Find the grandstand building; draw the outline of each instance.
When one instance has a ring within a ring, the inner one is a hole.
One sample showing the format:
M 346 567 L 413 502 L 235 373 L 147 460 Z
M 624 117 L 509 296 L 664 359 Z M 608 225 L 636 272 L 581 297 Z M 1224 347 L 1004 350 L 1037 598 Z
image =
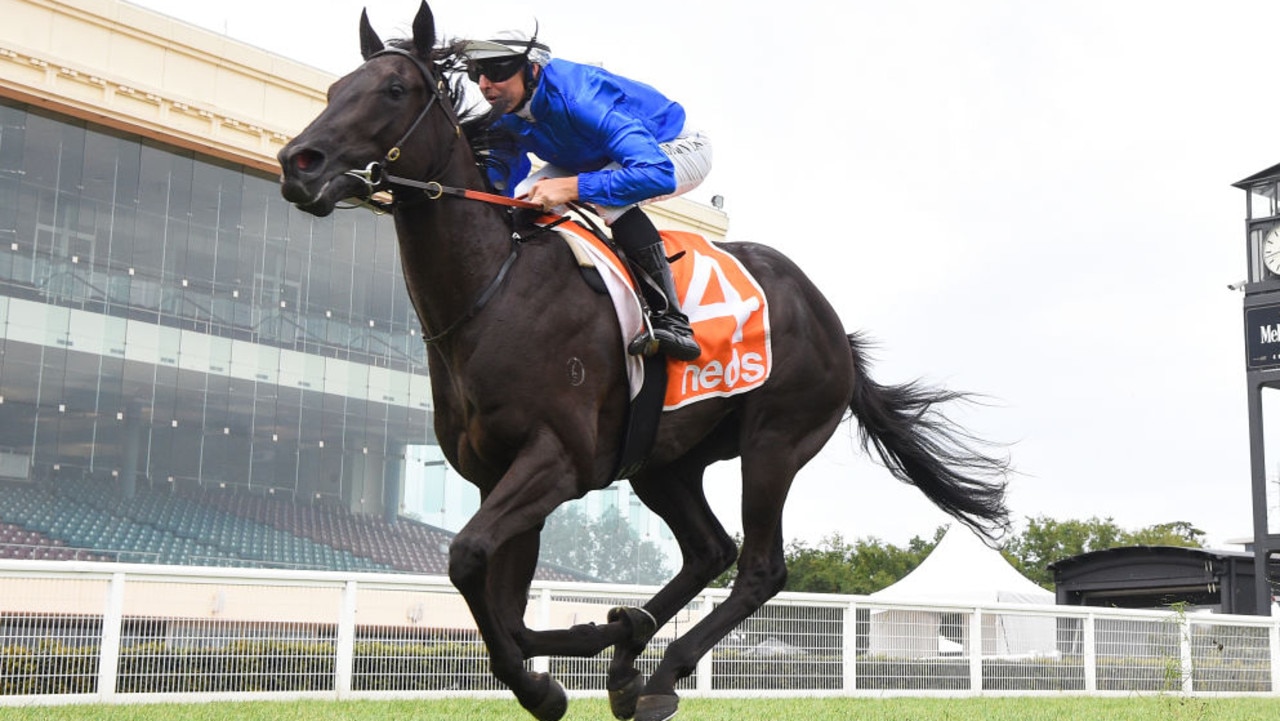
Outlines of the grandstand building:
M 444 466 L 431 432 L 432 405 L 420 329 L 404 287 L 391 220 L 358 210 L 317 219 L 290 207 L 278 194 L 276 152 L 323 107 L 332 75 L 119 0 L 0 0 L 0 296 L 0 544 L 75 547 L 114 558 L 133 550 L 139 560 L 283 563 L 302 566 L 381 567 L 440 572 L 439 548 L 477 504 L 474 492 Z M 724 235 L 723 213 L 678 199 L 658 210 L 658 224 Z M 411 538 L 437 555 L 430 562 L 396 564 L 393 553 L 360 533 Z M 60 504 L 76 504 L 90 526 L 33 522 Z M 654 520 L 646 512 L 628 514 L 640 534 L 650 535 Z M 405 512 L 430 524 L 395 530 Z M 222 529 L 229 514 L 258 530 Z M 605 504 L 630 509 L 625 490 Z M 262 548 L 302 548 L 279 559 Z M 230 533 L 220 545 L 202 534 Z M 116 523 L 115 536 L 91 527 Z

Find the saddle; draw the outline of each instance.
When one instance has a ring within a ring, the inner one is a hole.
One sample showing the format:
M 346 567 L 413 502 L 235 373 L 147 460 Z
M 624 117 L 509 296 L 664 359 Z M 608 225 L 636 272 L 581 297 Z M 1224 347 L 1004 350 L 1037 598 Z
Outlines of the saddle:
M 651 449 L 661 413 L 709 398 L 731 396 L 757 388 L 767 380 L 772 364 L 768 304 L 762 289 L 738 259 L 696 233 L 681 231 L 660 231 L 682 301 L 680 305 L 687 315 L 704 354 L 694 361 L 679 361 L 660 355 L 640 357 L 627 354 L 630 339 L 647 330 L 648 305 L 659 301 L 649 295 L 662 292 L 636 280 L 647 276 L 630 268 L 624 255 L 588 217 L 541 216 L 531 222 L 537 232 L 556 231 L 572 250 L 584 280 L 590 287 L 612 298 L 621 330 L 621 352 L 626 356 L 630 386 L 630 402 L 625 439 L 615 478 L 626 478 L 641 469 Z
M 524 226 L 535 233 L 557 230 L 573 254 L 582 279 L 596 293 L 612 297 L 625 341 L 631 338 L 626 329 L 638 321 L 650 332 L 647 316 L 652 299 L 646 295 L 645 286 L 636 279 L 648 277 L 631 266 L 625 255 L 599 227 L 580 211 L 578 220 L 565 216 L 532 215 L 526 211 L 516 211 L 517 227 Z M 667 365 L 665 357 L 656 354 L 640 357 L 628 354 L 624 346 L 623 352 L 627 357 L 630 399 L 620 453 L 613 474 L 615 480 L 629 478 L 642 468 L 652 448 L 661 414 L 667 381 Z M 594 242 L 587 246 L 587 233 Z M 625 296 L 619 285 L 628 287 Z M 650 292 L 661 292 L 654 287 Z

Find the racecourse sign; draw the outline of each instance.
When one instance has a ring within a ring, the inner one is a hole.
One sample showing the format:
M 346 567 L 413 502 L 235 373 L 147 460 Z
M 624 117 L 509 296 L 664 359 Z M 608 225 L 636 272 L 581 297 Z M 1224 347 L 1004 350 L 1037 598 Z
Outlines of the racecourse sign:
M 1280 367 L 1280 304 L 1270 304 L 1245 309 L 1245 321 L 1247 364 L 1247 370 L 1260 370 Z

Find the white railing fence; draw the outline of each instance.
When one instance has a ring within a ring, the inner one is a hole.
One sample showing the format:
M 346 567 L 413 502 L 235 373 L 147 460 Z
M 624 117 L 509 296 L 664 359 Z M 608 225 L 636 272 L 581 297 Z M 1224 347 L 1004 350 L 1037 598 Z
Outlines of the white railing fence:
M 488 661 L 465 604 L 444 577 L 252 569 L 199 568 L 64 561 L 0 561 L 0 706 L 61 703 L 294 698 L 392 698 L 506 693 L 489 674 Z M 887 604 L 864 596 L 783 594 L 733 631 L 681 685 L 682 693 L 714 695 L 819 695 L 1120 693 L 1273 694 L 1280 688 L 1280 619 L 1159 611 L 1016 605 Z M 532 590 L 525 623 L 536 629 L 603 621 L 610 606 L 642 604 L 654 588 L 538 582 Z M 550 671 L 575 695 L 603 694 L 608 654 L 593 659 L 540 658 L 529 661 L 531 668 Z M 639 664 L 651 672 L 665 647 L 726 598 L 725 590 L 705 591 L 662 628 Z

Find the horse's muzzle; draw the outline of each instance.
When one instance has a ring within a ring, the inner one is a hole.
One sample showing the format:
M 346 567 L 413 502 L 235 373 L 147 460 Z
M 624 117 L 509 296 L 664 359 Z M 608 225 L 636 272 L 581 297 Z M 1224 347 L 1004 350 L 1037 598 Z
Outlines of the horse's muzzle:
M 313 148 L 291 144 L 280 151 L 278 157 L 281 167 L 281 193 L 286 200 L 304 211 L 320 217 L 326 216 L 332 212 L 337 203 L 347 198 L 361 196 L 367 192 L 365 184 L 358 178 L 346 174 L 344 169 L 336 169 L 326 154 Z

